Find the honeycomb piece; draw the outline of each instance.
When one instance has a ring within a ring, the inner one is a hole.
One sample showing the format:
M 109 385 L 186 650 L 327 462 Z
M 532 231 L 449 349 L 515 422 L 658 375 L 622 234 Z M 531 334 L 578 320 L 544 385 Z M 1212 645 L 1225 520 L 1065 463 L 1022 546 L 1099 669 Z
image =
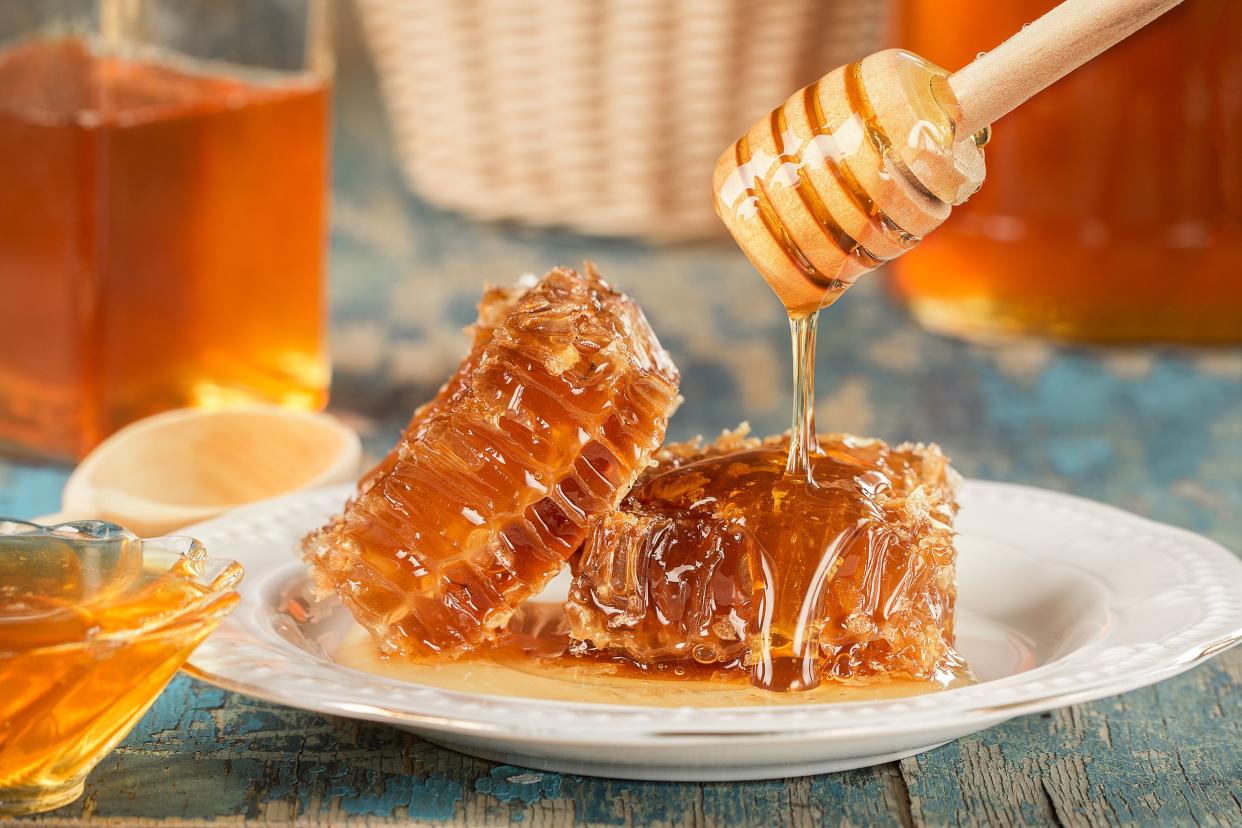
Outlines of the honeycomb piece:
M 395 448 L 364 480 L 342 514 L 303 541 L 317 591 L 336 594 L 387 654 L 461 653 L 494 639 L 517 605 L 542 587 L 581 545 L 593 517 L 614 509 L 661 443 L 668 418 L 677 403 L 678 373 L 635 303 L 608 286 L 589 264 L 583 274 L 556 268 L 527 291 L 492 291 L 485 295 L 471 353 L 433 401 L 418 410 Z
M 741 432 L 728 433 L 714 445 L 674 444 L 659 452 L 660 464 L 625 499 L 620 510 L 599 520 L 584 546 L 566 607 L 576 652 L 602 651 L 654 669 L 689 662 L 751 672 L 753 683 L 773 689 L 807 689 L 825 678 L 859 684 L 882 678 L 930 679 L 957 657 L 952 651 L 955 554 L 952 541 L 957 476 L 937 446 L 907 444 L 891 448 L 882 442 L 843 435 L 822 435 L 820 453 L 812 457 L 813 486 L 784 473 L 787 438 L 752 439 Z

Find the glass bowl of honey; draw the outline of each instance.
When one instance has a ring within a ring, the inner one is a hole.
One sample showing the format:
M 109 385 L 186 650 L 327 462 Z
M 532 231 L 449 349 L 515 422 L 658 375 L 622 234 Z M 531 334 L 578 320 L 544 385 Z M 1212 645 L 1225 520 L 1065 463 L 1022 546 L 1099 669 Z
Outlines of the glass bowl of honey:
M 118 525 L 101 521 L 81 521 L 48 526 L 0 517 L 0 816 L 46 811 L 68 804 L 81 795 L 86 774 L 125 736 L 196 647 L 238 602 L 235 588 L 244 573 L 239 563 L 210 559 L 201 544 L 189 537 L 140 538 Z

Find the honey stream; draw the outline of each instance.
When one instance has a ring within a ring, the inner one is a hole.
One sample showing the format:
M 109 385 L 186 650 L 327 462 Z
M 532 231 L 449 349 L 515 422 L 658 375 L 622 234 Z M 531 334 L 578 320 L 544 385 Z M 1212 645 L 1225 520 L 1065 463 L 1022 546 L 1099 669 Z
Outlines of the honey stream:
M 834 538 L 823 548 L 814 545 L 817 532 L 802 533 L 816 522 L 818 507 L 829 505 L 819 495 L 811 458 L 820 454 L 814 418 L 814 368 L 819 311 L 803 315 L 790 315 L 793 376 L 793 403 L 789 445 L 783 479 L 774 484 L 771 502 L 758 504 L 758 509 L 770 509 L 771 514 L 754 516 L 752 530 L 757 533 L 759 571 L 752 573 L 760 628 L 757 636 L 758 654 L 751 669 L 751 684 L 766 690 L 786 691 L 812 689 L 820 684 L 819 639 L 822 591 L 838 561 L 833 559 L 840 550 Z M 808 520 L 786 520 L 780 513 L 793 516 L 809 508 Z M 756 511 L 744 500 L 737 504 L 748 511 Z
M 814 368 L 817 324 L 819 311 L 808 315 L 797 317 L 791 316 L 789 321 L 792 341 L 793 371 L 793 409 L 790 444 L 786 469 L 789 475 L 803 477 L 811 481 L 809 457 L 819 451 L 816 436 L 814 413 Z

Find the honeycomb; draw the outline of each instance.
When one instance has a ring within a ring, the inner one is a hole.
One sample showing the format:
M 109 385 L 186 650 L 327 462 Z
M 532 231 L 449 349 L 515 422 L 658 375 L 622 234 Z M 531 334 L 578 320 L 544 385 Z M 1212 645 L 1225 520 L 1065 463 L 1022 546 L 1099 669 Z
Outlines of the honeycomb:
M 651 669 L 689 663 L 749 671 L 754 685 L 776 690 L 807 689 L 826 679 L 858 684 L 886 678 L 931 679 L 957 656 L 952 652 L 955 567 L 952 526 L 958 477 L 935 445 L 905 444 L 892 448 L 878 440 L 831 434 L 820 437 L 820 452 L 811 457 L 811 480 L 785 474 L 787 438 L 754 439 L 733 431 L 707 447 L 697 443 L 672 445 L 659 452 L 659 463 L 624 500 L 620 509 L 599 519 L 585 542 L 566 606 L 576 653 L 605 652 Z
M 372 635 L 382 653 L 391 655 L 460 654 L 495 640 L 516 607 L 545 584 L 581 546 L 593 519 L 613 510 L 661 445 L 667 421 L 678 401 L 679 374 L 636 304 L 604 282 L 589 263 L 582 274 L 558 267 L 527 289 L 490 290 L 484 296 L 470 354 L 432 401 L 417 410 L 396 446 L 362 481 L 343 513 L 305 539 L 303 548 L 318 593 L 336 595 Z

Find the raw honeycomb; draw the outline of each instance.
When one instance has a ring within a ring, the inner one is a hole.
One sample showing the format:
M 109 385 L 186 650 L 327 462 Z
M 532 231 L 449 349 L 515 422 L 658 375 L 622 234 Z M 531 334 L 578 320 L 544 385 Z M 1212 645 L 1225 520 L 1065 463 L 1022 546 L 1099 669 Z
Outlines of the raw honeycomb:
M 955 560 L 952 526 L 958 477 L 935 445 L 907 444 L 892 448 L 880 441 L 841 435 L 823 435 L 811 467 L 813 483 L 785 473 L 786 438 L 756 440 L 734 431 L 706 448 L 696 443 L 669 446 L 658 454 L 660 462 L 624 500 L 620 509 L 598 520 L 584 546 L 566 607 L 578 652 L 604 651 L 649 668 L 687 662 L 749 670 L 755 683 L 773 689 L 806 688 L 826 679 L 860 683 L 880 678 L 928 679 L 956 657 L 952 650 Z
M 589 264 L 582 274 L 558 267 L 526 290 L 491 290 L 484 296 L 472 350 L 435 398 L 416 412 L 397 445 L 363 480 L 342 514 L 303 542 L 317 590 L 337 595 L 387 654 L 462 653 L 494 639 L 517 605 L 542 587 L 581 546 L 593 518 L 613 510 L 661 444 L 667 421 L 678 401 L 679 375 L 636 304 L 611 288 Z

